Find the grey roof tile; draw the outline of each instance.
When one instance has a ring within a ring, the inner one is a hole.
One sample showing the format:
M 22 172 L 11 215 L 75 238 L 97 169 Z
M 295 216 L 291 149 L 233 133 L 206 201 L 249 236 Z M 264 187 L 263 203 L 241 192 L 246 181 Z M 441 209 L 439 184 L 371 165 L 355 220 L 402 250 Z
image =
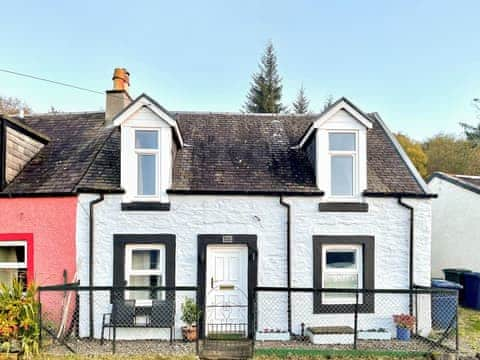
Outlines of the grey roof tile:
M 292 149 L 318 115 L 279 115 L 185 112 L 169 112 L 176 118 L 186 146 L 177 151 L 173 172 L 173 189 L 207 191 L 240 191 L 313 192 L 317 191 L 313 169 L 302 149 Z M 73 192 L 84 189 L 103 191 L 120 191 L 120 128 L 104 128 L 104 112 L 90 113 L 36 115 L 27 117 L 23 120 L 26 125 L 48 136 L 51 140 L 4 191 L 16 193 Z M 404 192 L 424 194 L 414 177 L 375 118 L 371 117 L 373 128 L 367 132 L 368 192 Z

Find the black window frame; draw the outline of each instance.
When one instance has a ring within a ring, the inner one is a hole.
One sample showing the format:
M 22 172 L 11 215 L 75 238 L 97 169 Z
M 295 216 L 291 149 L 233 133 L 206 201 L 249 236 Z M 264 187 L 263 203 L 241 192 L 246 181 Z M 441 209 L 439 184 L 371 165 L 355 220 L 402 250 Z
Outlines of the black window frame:
M 113 285 L 122 287 L 126 285 L 125 272 L 125 249 L 126 245 L 137 244 L 148 244 L 157 245 L 161 244 L 165 245 L 165 287 L 170 288 L 175 288 L 175 266 L 176 261 L 175 257 L 176 249 L 176 236 L 173 234 L 114 234 L 113 239 L 113 256 Z M 137 306 L 136 309 L 141 313 L 149 313 L 151 306 Z M 118 295 L 124 298 L 124 292 L 120 291 Z
M 323 274 L 322 267 L 322 258 L 323 254 L 322 249 L 325 245 L 362 245 L 362 283 L 364 289 L 375 289 L 375 241 L 373 236 L 355 236 L 349 235 L 345 236 L 333 235 L 315 235 L 313 238 L 313 280 L 315 289 L 322 289 L 322 278 Z M 355 304 L 323 304 L 323 297 L 321 292 L 314 292 L 313 311 L 314 314 L 331 313 L 355 313 Z M 374 313 L 375 303 L 374 305 L 375 295 L 372 293 L 363 293 L 363 301 L 358 307 L 358 311 L 362 313 Z

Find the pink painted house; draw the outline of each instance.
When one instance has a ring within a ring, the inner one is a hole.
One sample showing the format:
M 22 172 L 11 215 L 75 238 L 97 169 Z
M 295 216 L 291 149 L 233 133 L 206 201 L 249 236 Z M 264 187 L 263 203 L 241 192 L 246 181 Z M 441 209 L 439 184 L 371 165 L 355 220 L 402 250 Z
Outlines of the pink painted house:
M 88 174 L 89 166 L 105 139 L 106 133 L 103 129 L 103 122 L 88 114 L 44 114 L 15 118 L 0 115 L 0 282 L 10 282 L 14 277 L 28 283 L 33 282 L 40 286 L 61 284 L 65 281 L 72 282 L 77 280 L 76 222 L 78 211 L 83 211 L 78 205 L 78 194 Z
M 77 196 L 51 197 L 0 198 L 0 282 L 9 282 L 14 277 L 24 279 L 28 282 L 33 281 L 40 285 L 48 285 L 61 284 L 64 280 L 64 271 L 69 282 L 75 277 L 76 268 L 75 232 Z

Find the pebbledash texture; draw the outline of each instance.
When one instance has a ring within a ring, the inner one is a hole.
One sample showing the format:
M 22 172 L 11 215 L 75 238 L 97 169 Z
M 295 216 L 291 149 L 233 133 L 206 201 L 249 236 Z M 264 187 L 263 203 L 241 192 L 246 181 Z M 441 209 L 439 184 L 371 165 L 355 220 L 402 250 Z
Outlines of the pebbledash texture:
M 176 286 L 188 286 L 197 284 L 197 234 L 237 233 L 256 234 L 258 243 L 258 285 L 284 287 L 287 283 L 286 240 L 286 213 L 276 197 L 248 196 L 187 196 L 171 195 L 171 210 L 167 212 L 126 212 L 121 210 L 122 195 L 106 195 L 105 200 L 96 206 L 95 215 L 98 220 L 96 225 L 94 266 L 95 270 L 95 285 L 111 285 L 113 277 L 113 243 L 112 234 L 126 234 L 140 231 L 146 234 L 168 233 L 176 235 Z M 409 288 L 408 270 L 409 256 L 409 211 L 397 205 L 397 199 L 381 198 L 368 198 L 369 213 L 322 213 L 318 211 L 319 198 L 289 197 L 293 212 L 292 263 L 292 282 L 294 287 L 313 287 L 313 263 L 312 236 L 317 234 L 328 235 L 375 235 L 375 286 L 382 289 Z M 430 200 L 409 199 L 408 203 L 415 207 L 415 284 L 430 286 Z M 313 325 L 333 319 L 335 324 L 351 325 L 351 315 L 333 314 L 314 314 L 311 293 L 306 296 L 297 297 L 293 304 L 293 325 L 295 333 L 300 333 L 300 324 Z M 88 279 L 88 212 L 88 204 L 95 196 L 82 194 L 79 201 L 77 250 L 80 279 Z M 279 300 L 266 299 L 258 304 L 259 320 L 258 328 L 276 328 L 287 329 L 287 299 L 285 294 L 278 294 Z M 394 331 L 392 320 L 389 315 L 408 312 L 408 301 L 397 303 L 396 309 L 378 302 L 375 313 L 367 315 L 373 318 L 377 317 L 376 326 Z M 168 339 L 168 330 L 144 332 L 137 329 L 119 329 L 118 338 L 159 338 Z M 85 293 L 81 316 L 80 328 L 84 336 L 88 335 L 88 299 Z M 105 298 L 95 300 L 95 314 L 108 313 L 109 301 Z M 176 325 L 176 338 L 180 337 L 182 296 L 177 298 Z M 425 312 L 419 322 L 421 332 L 426 333 L 430 330 L 430 312 Z M 100 337 L 101 317 L 96 316 L 95 336 Z

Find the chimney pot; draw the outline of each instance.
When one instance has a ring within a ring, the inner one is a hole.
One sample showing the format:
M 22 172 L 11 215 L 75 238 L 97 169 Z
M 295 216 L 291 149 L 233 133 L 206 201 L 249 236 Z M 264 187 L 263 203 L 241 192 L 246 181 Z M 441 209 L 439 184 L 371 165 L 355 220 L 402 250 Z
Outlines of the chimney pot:
M 123 90 L 128 91 L 128 88 L 130 84 L 129 79 L 129 77 L 130 73 L 124 68 L 115 68 L 114 73 L 112 78 L 113 82 L 113 89 L 116 90 Z
M 105 121 L 105 126 L 111 125 L 113 118 L 133 101 L 128 93 L 128 89 L 130 84 L 129 73 L 125 68 L 115 68 L 112 79 L 113 81 L 113 90 L 106 90 L 106 98 Z

